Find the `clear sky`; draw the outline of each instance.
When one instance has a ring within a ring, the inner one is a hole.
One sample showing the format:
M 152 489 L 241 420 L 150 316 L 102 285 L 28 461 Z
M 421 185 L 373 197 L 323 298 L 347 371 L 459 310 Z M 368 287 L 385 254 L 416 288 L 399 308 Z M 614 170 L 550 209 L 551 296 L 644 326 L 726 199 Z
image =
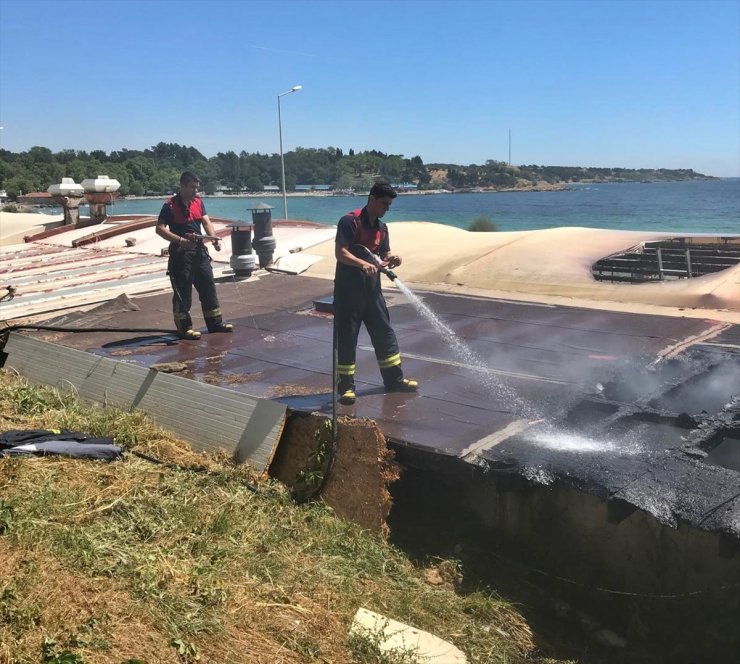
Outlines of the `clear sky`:
M 17 152 L 39 145 L 53 149 L 146 149 L 161 141 L 197 147 L 207 157 L 226 151 L 279 153 L 277 95 L 300 83 L 304 89 L 281 99 L 284 152 L 296 147 L 374 149 L 433 162 L 481 164 L 489 159 L 508 161 L 510 130 L 512 164 L 690 169 L 716 176 L 740 176 L 740 0 L 501 1 L 319 0 L 252 2 L 125 0 L 70 1 L 0 0 L 0 138 L 3 148 Z

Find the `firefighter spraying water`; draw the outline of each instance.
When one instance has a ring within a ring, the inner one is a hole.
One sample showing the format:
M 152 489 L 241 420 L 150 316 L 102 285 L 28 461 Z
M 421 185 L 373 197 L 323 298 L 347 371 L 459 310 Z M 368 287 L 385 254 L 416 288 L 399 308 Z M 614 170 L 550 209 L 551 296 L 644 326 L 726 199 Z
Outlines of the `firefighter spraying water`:
M 364 324 L 370 336 L 386 392 L 417 392 L 418 381 L 404 378 L 397 338 L 391 326 L 388 309 L 381 290 L 380 273 L 384 273 L 392 280 L 397 279 L 393 269 L 401 264 L 401 257 L 391 253 L 387 226 L 380 218 L 387 212 L 397 194 L 388 183 L 376 183 L 371 189 L 366 206 L 343 216 L 338 223 L 335 246 L 336 266 L 334 292 L 335 321 L 337 346 L 337 389 L 340 402 L 345 405 L 354 404 L 356 399 L 355 373 L 356 350 L 360 326 Z

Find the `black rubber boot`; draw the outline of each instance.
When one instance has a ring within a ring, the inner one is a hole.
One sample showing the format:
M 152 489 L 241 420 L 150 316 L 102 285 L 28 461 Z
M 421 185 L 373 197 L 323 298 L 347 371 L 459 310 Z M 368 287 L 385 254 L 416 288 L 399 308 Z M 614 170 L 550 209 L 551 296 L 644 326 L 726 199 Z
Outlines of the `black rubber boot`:
M 345 376 L 341 376 L 339 380 L 338 386 L 339 402 L 343 405 L 353 405 L 356 400 L 356 396 L 354 380 L 352 378 Z
M 233 332 L 233 325 L 229 323 L 224 323 L 220 315 L 215 317 L 209 317 L 205 318 L 206 323 L 209 333 L 229 333 Z
M 418 392 L 418 381 L 411 379 L 403 379 L 403 378 L 393 383 L 385 383 L 385 393 L 402 392 Z

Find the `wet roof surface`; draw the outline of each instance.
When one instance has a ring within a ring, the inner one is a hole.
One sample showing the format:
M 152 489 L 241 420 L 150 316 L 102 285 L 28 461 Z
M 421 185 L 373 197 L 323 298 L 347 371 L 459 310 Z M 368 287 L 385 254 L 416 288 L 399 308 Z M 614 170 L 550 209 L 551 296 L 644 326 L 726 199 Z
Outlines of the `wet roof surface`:
M 652 316 L 422 292 L 423 300 L 456 337 L 445 340 L 398 290 L 387 293 L 393 324 L 398 336 L 406 375 L 420 380 L 419 395 L 385 394 L 368 336 L 361 331 L 357 359 L 358 402 L 352 407 L 339 406 L 339 414 L 374 419 L 393 443 L 433 454 L 460 457 L 545 483 L 559 479 L 606 497 L 618 497 L 649 511 L 666 523 L 682 519 L 708 529 L 740 534 L 740 468 L 732 469 L 733 460 L 716 463 L 706 456 L 719 439 L 706 436 L 687 453 L 686 428 L 697 427 L 702 417 L 712 417 L 739 392 L 737 328 L 709 320 Z M 293 410 L 331 414 L 332 315 L 315 312 L 312 302 L 331 295 L 332 283 L 328 280 L 263 273 L 247 281 L 218 284 L 224 318 L 235 324 L 234 334 L 203 334 L 201 341 L 178 341 L 174 334 L 126 332 L 34 333 L 51 342 L 147 366 L 184 361 L 188 377 L 286 403 Z M 170 293 L 136 298 L 137 311 L 96 311 L 57 317 L 51 322 L 63 325 L 172 329 Z M 192 308 L 196 326 L 202 323 L 197 304 Z M 691 423 L 677 417 L 685 411 Z M 733 436 L 731 423 L 724 428 Z

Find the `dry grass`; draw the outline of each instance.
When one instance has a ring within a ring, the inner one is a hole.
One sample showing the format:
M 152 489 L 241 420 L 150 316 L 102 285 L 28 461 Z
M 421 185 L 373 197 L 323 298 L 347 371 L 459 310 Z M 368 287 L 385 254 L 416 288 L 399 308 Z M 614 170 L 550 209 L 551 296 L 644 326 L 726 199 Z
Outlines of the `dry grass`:
M 462 595 L 454 591 L 460 568 L 454 561 L 437 561 L 433 569 L 419 569 L 394 548 L 334 515 L 322 502 L 295 506 L 282 486 L 271 481 L 252 489 L 257 480 L 245 467 L 234 467 L 229 459 L 199 454 L 153 425 L 143 413 L 83 405 L 72 396 L 31 386 L 22 379 L 0 369 L 0 429 L 66 428 L 96 436 L 111 436 L 122 446 L 170 462 L 160 466 L 129 454 L 124 461 L 109 463 L 61 458 L 0 458 L 0 662 L 11 664 L 37 662 L 123 664 L 169 662 L 257 663 L 304 662 L 409 662 L 414 660 L 381 654 L 371 643 L 347 637 L 353 613 L 361 606 L 434 633 L 462 648 L 473 662 L 534 662 L 532 633 L 518 611 L 486 590 Z

